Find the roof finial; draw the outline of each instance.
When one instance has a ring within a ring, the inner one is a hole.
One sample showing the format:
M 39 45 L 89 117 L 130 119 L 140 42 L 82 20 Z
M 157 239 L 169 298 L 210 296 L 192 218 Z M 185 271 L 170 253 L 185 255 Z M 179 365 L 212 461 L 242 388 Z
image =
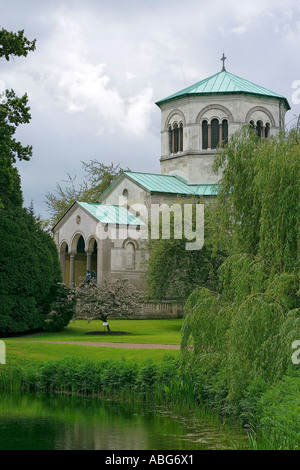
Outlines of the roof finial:
M 226 71 L 225 66 L 225 59 L 226 61 L 227 57 L 226 58 L 223 51 L 223 55 L 221 59 L 219 60 L 223 61 L 222 71 Z

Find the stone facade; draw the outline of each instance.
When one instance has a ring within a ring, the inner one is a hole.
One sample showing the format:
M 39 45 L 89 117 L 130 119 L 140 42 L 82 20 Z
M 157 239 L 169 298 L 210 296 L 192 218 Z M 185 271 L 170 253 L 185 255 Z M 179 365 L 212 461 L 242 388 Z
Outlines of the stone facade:
M 216 94 L 212 95 L 191 96 L 179 98 L 168 102 L 159 104 L 161 111 L 161 174 L 177 174 L 185 179 L 190 183 L 205 184 L 216 183 L 220 180 L 221 174 L 215 174 L 212 170 L 215 152 L 212 148 L 203 149 L 202 122 L 207 121 L 209 127 L 212 119 L 217 119 L 221 124 L 224 119 L 228 122 L 228 134 L 229 138 L 245 124 L 261 122 L 264 130 L 269 125 L 271 135 L 276 135 L 284 126 L 284 118 L 287 108 L 283 99 L 242 94 Z M 183 125 L 183 143 L 182 150 L 175 153 L 170 152 L 169 137 L 169 127 L 175 125 Z
M 133 239 L 123 237 L 122 231 L 128 233 L 128 227 L 125 225 L 116 225 L 116 238 L 111 238 L 109 232 L 106 239 L 99 238 L 99 228 L 103 228 L 104 225 L 75 203 L 59 223 L 55 226 L 54 235 L 54 239 L 58 248 L 62 270 L 64 282 L 78 285 L 82 281 L 86 274 L 87 270 L 92 270 L 96 273 L 98 282 L 102 282 L 103 279 L 113 279 L 125 277 L 141 291 L 144 287 L 144 282 L 141 278 L 142 251 L 138 242 Z M 82 240 L 81 249 L 79 247 L 80 238 Z M 133 230 L 137 227 L 133 226 Z

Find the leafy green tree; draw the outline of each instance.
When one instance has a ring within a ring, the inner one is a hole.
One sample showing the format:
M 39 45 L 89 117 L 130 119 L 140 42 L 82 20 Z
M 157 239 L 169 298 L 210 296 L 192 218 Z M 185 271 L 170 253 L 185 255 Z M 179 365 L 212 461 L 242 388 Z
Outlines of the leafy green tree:
M 155 300 L 172 299 L 172 300 L 185 301 L 195 288 L 202 286 L 213 290 L 217 290 L 218 279 L 217 272 L 220 265 L 225 257 L 225 253 L 218 253 L 214 255 L 212 249 L 208 246 L 204 246 L 201 250 L 187 251 L 185 247 L 186 239 L 181 240 L 155 240 L 150 243 L 149 256 L 149 260 L 147 261 L 146 276 L 149 297 Z
M 79 184 L 77 188 L 75 184 L 76 177 L 73 177 L 68 174 L 68 178 L 65 182 L 67 185 L 63 186 L 57 183 L 55 193 L 47 193 L 45 202 L 51 215 L 51 223 L 54 225 L 65 213 L 70 206 L 72 204 L 76 201 L 95 202 L 99 197 L 110 185 L 117 176 L 123 171 L 118 165 L 114 166 L 113 163 L 106 165 L 96 160 L 92 160 L 88 163 L 82 162 L 83 167 L 85 174 L 84 182 Z
M 260 140 L 251 129 L 246 127 L 240 132 L 234 135 L 226 149 L 217 156 L 215 163 L 216 168 L 224 167 L 221 189 L 219 193 L 215 216 L 220 230 L 214 232 L 216 245 L 225 244 L 229 253 L 247 253 L 253 256 L 259 255 L 272 266 L 280 271 L 290 271 L 299 266 L 299 210 L 300 158 L 299 133 L 294 129 L 286 136 L 282 135 L 268 139 Z
M 148 288 L 148 294 L 151 299 L 160 301 L 164 299 L 177 300 L 181 302 L 185 301 L 195 288 L 202 286 L 213 290 L 217 290 L 218 278 L 217 272 L 219 267 L 226 257 L 225 251 L 217 250 L 213 250 L 210 240 L 210 230 L 209 223 L 205 223 L 205 242 L 202 249 L 190 251 L 185 249 L 187 240 L 183 235 L 182 239 L 174 239 L 174 216 L 171 212 L 170 223 L 170 232 L 171 238 L 168 240 L 161 237 L 157 240 L 149 238 L 146 250 L 149 256 L 145 264 L 145 276 Z M 175 203 L 182 206 L 182 213 L 184 204 L 195 204 L 201 202 L 198 200 L 194 200 L 178 198 Z M 208 206 L 205 210 L 205 219 L 209 220 L 209 213 L 211 209 Z M 192 222 L 195 224 L 195 217 Z
M 36 40 L 31 41 L 27 39 L 24 35 L 24 30 L 21 30 L 16 33 L 7 31 L 3 27 L 0 31 L 0 58 L 4 57 L 8 61 L 15 56 L 21 57 L 22 56 L 27 56 L 29 51 L 34 51 L 36 47 Z
M 28 105 L 28 98 L 26 94 L 22 97 L 18 98 L 13 90 L 6 90 L 0 99 L 0 207 L 9 203 L 22 205 L 22 195 L 20 187 L 20 181 L 17 169 L 13 165 L 17 160 L 29 160 L 32 155 L 32 146 L 24 146 L 15 139 L 15 134 L 19 125 L 29 123 L 31 117 Z M 35 50 L 35 40 L 31 41 L 26 38 L 23 30 L 17 33 L 9 32 L 3 28 L 0 31 L 0 58 L 4 58 L 8 61 L 15 56 L 27 56 L 28 52 Z
M 44 322 L 44 330 L 51 332 L 56 332 L 67 326 L 70 321 L 73 317 L 75 313 L 76 300 L 75 291 L 73 287 L 62 283 L 55 289 L 55 299 L 52 303 L 50 307 L 50 312 L 46 316 Z
M 49 313 L 52 302 L 56 299 L 57 282 L 61 282 L 61 275 L 56 246 L 52 238 L 41 229 L 30 214 L 20 207 L 16 207 L 12 210 L 0 209 L 1 250 L 0 257 L 0 333 L 4 336 L 43 328 L 45 316 Z
M 6 90 L 5 95 L 0 103 L 0 204 L 5 205 L 9 204 L 16 205 L 22 205 L 23 200 L 20 185 L 20 180 L 18 172 L 14 165 L 17 160 L 24 160 L 28 161 L 32 155 L 32 146 L 24 146 L 15 139 L 15 134 L 19 125 L 29 123 L 31 117 L 28 105 L 28 98 L 26 94 L 21 98 L 18 98 L 13 90 Z

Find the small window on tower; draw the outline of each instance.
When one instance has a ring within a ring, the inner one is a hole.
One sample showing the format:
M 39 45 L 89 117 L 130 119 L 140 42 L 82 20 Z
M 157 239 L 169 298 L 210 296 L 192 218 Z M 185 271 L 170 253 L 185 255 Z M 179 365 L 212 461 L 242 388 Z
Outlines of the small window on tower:
M 204 150 L 208 148 L 208 124 L 206 120 L 202 122 L 202 149 Z
M 174 154 L 179 152 L 182 151 L 183 147 L 183 125 L 181 122 L 179 126 L 177 125 L 179 124 L 175 123 L 174 122 L 173 127 L 169 126 L 168 132 L 169 138 L 169 150 L 170 154 Z
M 175 122 L 173 131 L 174 135 L 174 138 L 173 153 L 177 153 L 178 151 L 178 139 L 179 133 L 178 126 Z
M 222 122 L 222 144 L 225 145 L 228 143 L 228 122 L 225 118 Z
M 212 119 L 211 124 L 211 147 L 212 149 L 216 149 L 219 143 L 220 133 L 220 128 L 218 119 Z
M 184 124 L 180 123 L 179 130 L 179 151 L 182 152 L 183 150 L 183 125 Z

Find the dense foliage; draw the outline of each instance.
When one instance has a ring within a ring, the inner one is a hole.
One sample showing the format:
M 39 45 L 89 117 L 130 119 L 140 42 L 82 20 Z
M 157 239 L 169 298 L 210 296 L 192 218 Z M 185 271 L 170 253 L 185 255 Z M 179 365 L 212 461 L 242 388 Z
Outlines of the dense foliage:
M 215 293 L 201 287 L 191 295 L 186 305 L 186 317 L 184 322 L 182 344 L 185 351 L 184 364 L 188 373 L 196 377 L 199 397 L 213 405 L 223 413 L 235 413 L 245 423 L 251 423 L 259 417 L 260 401 L 270 387 L 280 383 L 283 376 L 298 367 L 291 361 L 293 340 L 300 340 L 299 259 L 300 181 L 300 135 L 294 130 L 285 138 L 280 136 L 260 141 L 249 129 L 244 129 L 240 134 L 236 135 L 218 157 L 217 166 L 226 164 L 214 216 L 218 231 L 214 232 L 215 247 L 224 248 L 230 254 L 219 269 L 219 286 Z M 267 422 L 265 417 L 260 423 L 263 428 Z M 277 427 L 275 431 L 284 434 L 283 429 Z M 194 347 L 193 353 L 188 347 L 191 343 Z M 274 434 L 274 430 L 269 427 L 268 432 Z M 300 431 L 299 420 L 296 428 Z
M 76 302 L 76 298 L 74 288 L 62 283 L 55 286 L 55 297 L 48 310 L 49 312 L 45 317 L 43 329 L 46 331 L 53 332 L 59 331 L 68 325 L 75 313 Z
M 4 336 L 36 329 L 42 328 L 45 316 L 49 311 L 50 306 L 56 295 L 54 286 L 61 281 L 61 275 L 56 246 L 50 236 L 44 233 L 30 214 L 20 207 L 12 209 L 0 209 L 0 230 L 2 237 L 0 260 L 0 334 Z
M 88 163 L 82 162 L 83 167 L 85 174 L 84 182 L 77 187 L 75 185 L 76 177 L 72 177 L 68 175 L 67 183 L 64 187 L 60 184 L 56 184 L 56 189 L 54 193 L 48 193 L 46 196 L 46 203 L 51 216 L 51 222 L 53 226 L 65 213 L 71 205 L 76 201 L 95 202 L 99 197 L 110 185 L 117 176 L 123 171 L 118 165 L 114 167 L 113 163 L 106 165 L 96 160 L 92 160 Z

